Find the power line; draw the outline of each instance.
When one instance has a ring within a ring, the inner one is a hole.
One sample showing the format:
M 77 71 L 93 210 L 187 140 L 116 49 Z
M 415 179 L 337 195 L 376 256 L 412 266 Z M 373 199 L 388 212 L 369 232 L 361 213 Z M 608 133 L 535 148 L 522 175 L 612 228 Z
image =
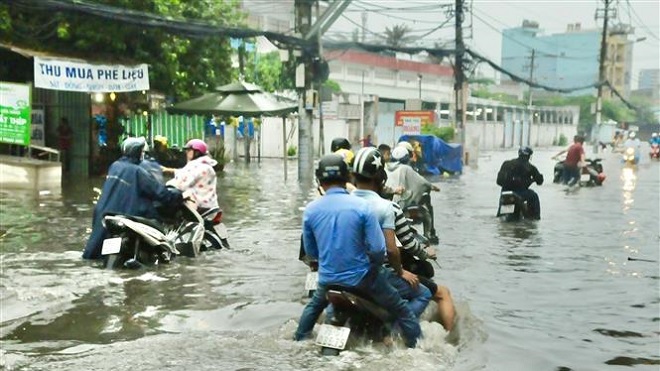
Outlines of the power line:
M 632 11 L 632 13 L 636 19 L 639 23 L 639 27 L 640 25 L 648 34 L 648 35 L 657 40 L 660 40 L 660 39 L 657 35 L 653 33 L 649 27 L 645 24 L 632 6 L 629 0 L 625 0 L 628 6 L 629 11 Z

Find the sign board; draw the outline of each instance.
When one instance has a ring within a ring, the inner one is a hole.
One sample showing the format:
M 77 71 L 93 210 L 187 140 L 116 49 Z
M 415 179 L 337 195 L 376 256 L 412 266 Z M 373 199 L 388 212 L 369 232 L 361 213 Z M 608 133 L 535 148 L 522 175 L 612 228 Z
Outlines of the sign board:
M 30 144 L 31 127 L 31 86 L 27 84 L 19 84 L 4 82 L 0 82 L 0 142 L 27 146 Z
M 360 119 L 360 106 L 356 104 L 339 103 L 337 107 L 337 119 Z
M 395 125 L 400 127 L 404 125 L 404 118 L 419 118 L 421 122 L 421 125 L 432 125 L 436 124 L 437 120 L 435 111 L 430 110 L 426 111 L 395 111 Z
M 31 114 L 31 143 L 34 145 L 45 146 L 45 113 L 43 108 L 36 109 L 32 109 Z
M 403 120 L 403 134 L 406 135 L 417 135 L 421 134 L 421 122 L 422 122 L 420 117 L 404 117 Z
M 34 81 L 35 87 L 55 90 L 85 92 L 123 92 L 149 90 L 149 80 L 147 63 L 133 66 L 115 65 L 99 65 L 67 60 L 34 57 Z

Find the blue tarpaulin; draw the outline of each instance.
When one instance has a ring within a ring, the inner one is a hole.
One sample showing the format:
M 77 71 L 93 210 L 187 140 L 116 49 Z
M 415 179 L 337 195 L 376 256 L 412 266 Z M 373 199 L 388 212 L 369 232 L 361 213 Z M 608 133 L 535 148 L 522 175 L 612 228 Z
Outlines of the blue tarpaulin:
M 399 142 L 404 141 L 410 142 L 416 148 L 415 142 L 418 142 L 421 147 L 422 161 L 418 166 L 422 174 L 431 174 L 438 175 L 444 172 L 457 173 L 462 173 L 462 145 L 455 143 L 447 143 L 441 139 L 433 135 L 404 135 L 399 138 Z

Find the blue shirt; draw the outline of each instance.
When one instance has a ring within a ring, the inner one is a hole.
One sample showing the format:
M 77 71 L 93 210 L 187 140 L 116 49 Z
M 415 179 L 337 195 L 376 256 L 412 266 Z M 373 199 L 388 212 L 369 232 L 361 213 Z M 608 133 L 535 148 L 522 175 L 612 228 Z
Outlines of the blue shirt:
M 344 188 L 330 188 L 323 197 L 317 199 L 308 205 L 303 214 L 303 243 L 306 254 L 319 261 L 319 275 L 318 282 L 325 285 L 332 284 L 338 284 L 352 287 L 357 286 L 367 273 L 371 264 L 379 265 L 383 263 L 385 255 L 385 240 L 380 226 L 376 217 L 371 211 L 368 203 L 364 200 L 351 196 Z
M 395 230 L 395 211 L 392 205 L 392 202 L 384 199 L 375 192 L 370 190 L 356 189 L 350 194 L 366 200 L 369 204 L 371 210 L 377 217 L 379 224 L 382 229 L 388 229 Z

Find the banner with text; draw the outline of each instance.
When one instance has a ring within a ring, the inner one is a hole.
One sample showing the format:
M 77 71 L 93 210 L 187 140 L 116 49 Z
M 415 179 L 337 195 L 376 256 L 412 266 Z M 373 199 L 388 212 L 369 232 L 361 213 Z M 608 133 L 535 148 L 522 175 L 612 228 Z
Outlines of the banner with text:
M 27 146 L 30 144 L 31 124 L 31 87 L 27 84 L 19 84 L 4 82 L 0 82 L 0 142 Z
M 123 92 L 149 90 L 148 64 L 141 64 L 133 66 L 115 65 L 99 65 L 73 61 L 34 57 L 34 79 L 35 87 L 56 90 L 86 92 Z

